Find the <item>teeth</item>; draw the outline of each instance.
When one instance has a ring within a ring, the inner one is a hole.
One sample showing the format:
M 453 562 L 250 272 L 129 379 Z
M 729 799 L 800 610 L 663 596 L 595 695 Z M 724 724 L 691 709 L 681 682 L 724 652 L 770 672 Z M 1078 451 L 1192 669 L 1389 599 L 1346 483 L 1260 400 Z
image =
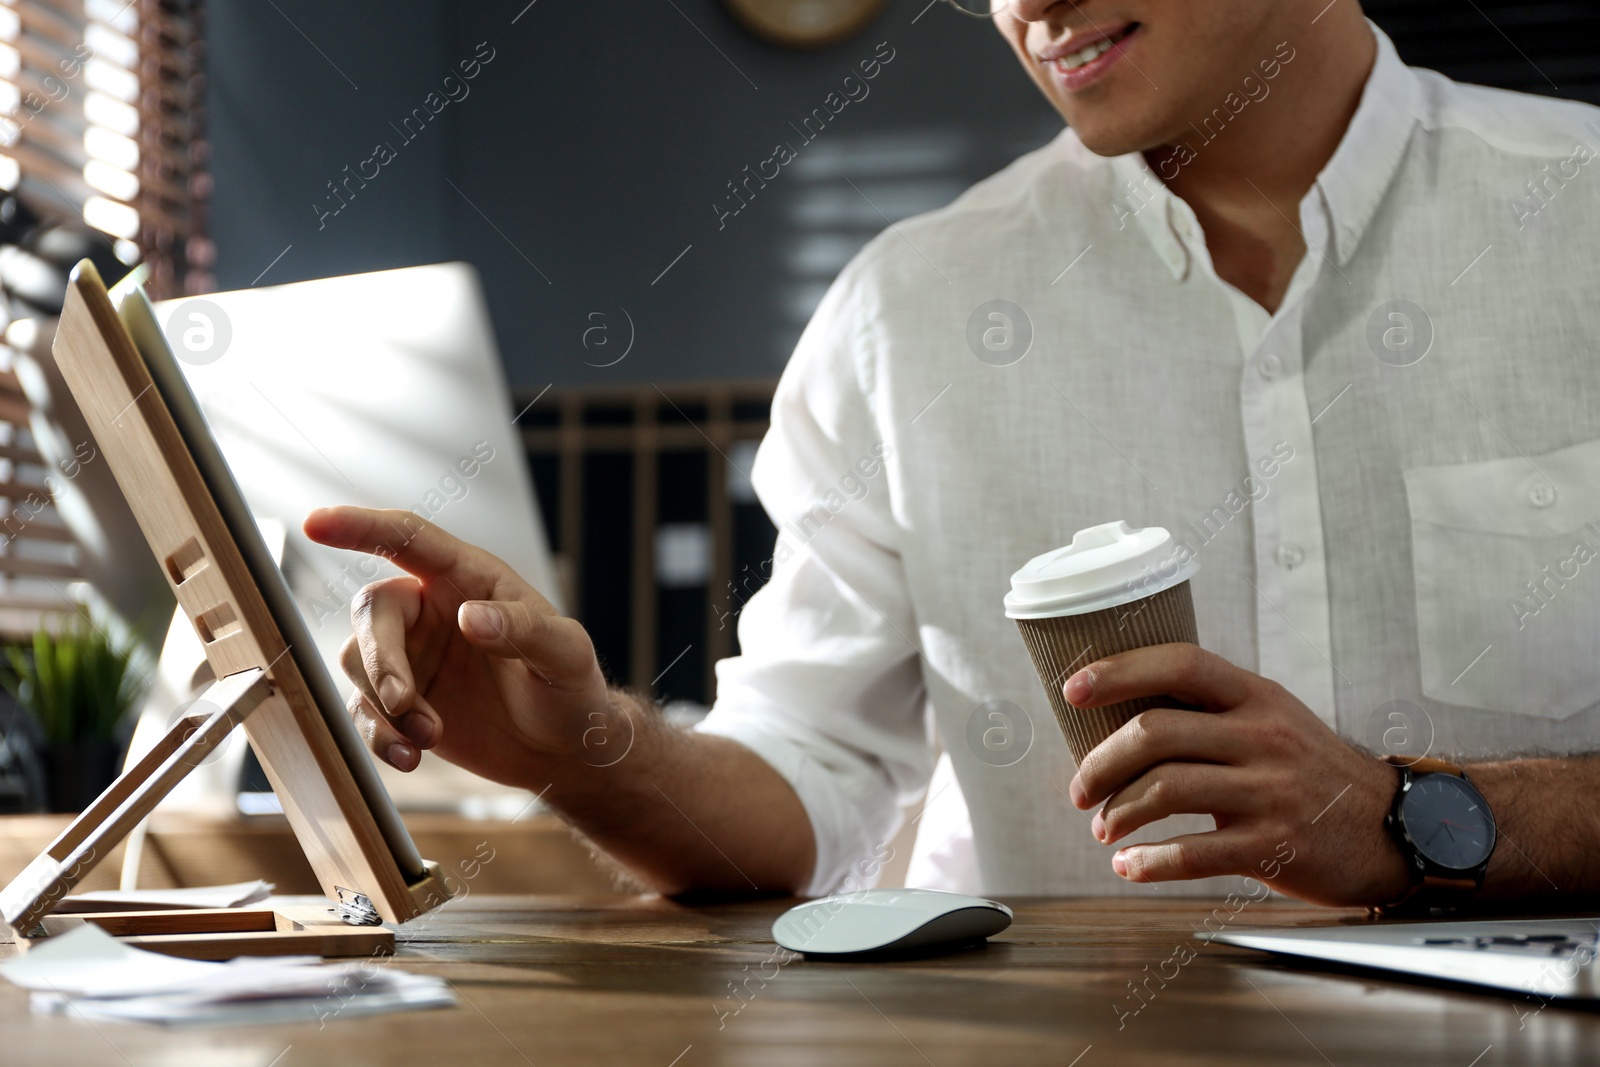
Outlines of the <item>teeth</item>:
M 1075 70 L 1082 67 L 1102 55 L 1113 46 L 1113 41 L 1103 39 L 1102 40 L 1079 51 L 1063 57 L 1056 61 L 1059 68 L 1065 71 Z

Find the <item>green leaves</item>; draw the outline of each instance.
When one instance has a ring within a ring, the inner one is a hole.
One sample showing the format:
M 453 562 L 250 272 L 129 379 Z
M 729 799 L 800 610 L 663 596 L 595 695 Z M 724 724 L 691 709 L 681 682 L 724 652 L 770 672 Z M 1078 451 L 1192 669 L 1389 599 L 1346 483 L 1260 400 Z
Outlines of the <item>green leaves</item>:
M 58 627 L 40 627 L 29 646 L 6 646 L 0 668 L 0 684 L 39 720 L 49 745 L 112 738 L 118 723 L 142 696 L 143 680 L 133 666 L 136 647 L 129 639 L 114 639 L 106 629 L 79 612 Z

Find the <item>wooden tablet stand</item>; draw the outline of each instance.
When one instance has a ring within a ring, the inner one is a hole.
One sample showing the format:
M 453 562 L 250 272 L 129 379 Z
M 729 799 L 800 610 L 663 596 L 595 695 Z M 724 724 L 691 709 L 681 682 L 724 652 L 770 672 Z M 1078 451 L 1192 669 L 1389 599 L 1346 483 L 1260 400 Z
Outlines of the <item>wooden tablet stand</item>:
M 352 926 L 403 922 L 438 906 L 450 897 L 436 865 L 422 860 L 421 871 L 403 871 L 295 659 L 155 381 L 92 264 L 85 260 L 74 269 L 54 345 L 55 358 L 181 607 L 197 630 L 216 679 L 193 707 L 203 710 L 180 721 L 152 752 L 122 776 L 0 894 L 0 915 L 23 946 L 63 925 L 46 917 L 61 899 L 233 728 L 241 724 L 324 891 Z M 203 929 L 195 934 L 150 934 L 149 947 L 180 951 L 186 940 L 231 939 L 231 954 L 304 953 L 309 943 L 293 929 L 237 930 L 237 921 L 190 914 L 186 921 Z M 331 934 L 310 952 L 338 946 Z M 139 923 L 119 920 L 126 931 Z

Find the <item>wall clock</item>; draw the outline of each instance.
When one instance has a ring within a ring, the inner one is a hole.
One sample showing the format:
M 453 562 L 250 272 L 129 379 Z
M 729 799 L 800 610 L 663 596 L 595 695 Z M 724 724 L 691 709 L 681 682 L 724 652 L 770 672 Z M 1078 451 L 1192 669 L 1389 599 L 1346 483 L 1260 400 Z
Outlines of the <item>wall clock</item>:
M 753 33 L 777 44 L 793 47 L 816 47 L 838 42 L 862 30 L 886 6 L 887 0 L 724 0 L 734 16 Z

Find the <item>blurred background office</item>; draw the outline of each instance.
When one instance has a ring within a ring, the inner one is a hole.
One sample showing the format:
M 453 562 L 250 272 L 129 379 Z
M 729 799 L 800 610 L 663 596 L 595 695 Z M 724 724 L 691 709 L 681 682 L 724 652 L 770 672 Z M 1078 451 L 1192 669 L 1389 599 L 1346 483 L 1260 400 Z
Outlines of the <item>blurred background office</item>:
M 477 268 L 511 394 L 505 417 L 526 453 L 564 604 L 588 626 L 612 678 L 674 704 L 686 719 L 714 700 L 714 661 L 735 651 L 738 609 L 758 586 L 775 537 L 747 482 L 776 377 L 827 284 L 864 242 L 899 219 L 949 203 L 962 189 L 1059 133 L 1060 123 L 992 27 L 935 0 L 486 0 L 465 5 L 441 0 L 0 0 L 0 187 L 0 278 L 13 319 L 54 313 L 48 274 L 91 246 L 106 261 L 147 266 L 154 296 L 174 298 L 454 260 Z M 1506 0 L 1373 0 L 1365 6 L 1409 61 L 1469 81 L 1600 102 L 1597 5 Z M 0 630 L 25 638 L 84 575 L 69 538 L 46 506 L 0 546 Z M 44 483 L 24 385 L 9 368 L 0 374 L 0 492 L 7 514 Z M 431 307 L 411 308 L 421 329 Z

